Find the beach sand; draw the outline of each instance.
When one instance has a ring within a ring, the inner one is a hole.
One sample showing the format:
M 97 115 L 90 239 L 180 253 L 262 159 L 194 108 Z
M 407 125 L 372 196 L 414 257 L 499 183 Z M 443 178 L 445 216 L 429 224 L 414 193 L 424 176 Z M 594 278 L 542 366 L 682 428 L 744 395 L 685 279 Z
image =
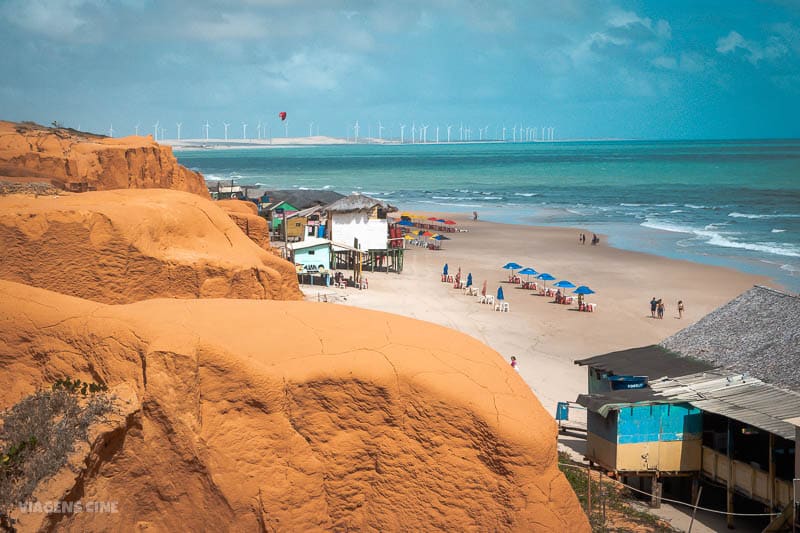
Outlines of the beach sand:
M 446 233 L 451 240 L 442 241 L 442 249 L 437 252 L 414 246 L 406 250 L 403 274 L 365 273 L 369 283 L 369 290 L 325 289 L 346 296 L 345 304 L 395 313 L 443 325 L 473 336 L 496 350 L 508 361 L 513 354 L 519 360 L 519 372 L 551 415 L 558 401 L 574 401 L 578 394 L 586 392 L 586 369 L 573 364 L 574 360 L 623 349 L 656 343 L 694 322 L 755 284 L 769 284 L 768 279 L 727 269 L 612 248 L 603 234 L 599 246 L 590 245 L 592 233 L 580 229 L 511 225 L 472 220 L 468 217 L 450 214 L 466 232 Z M 597 292 L 585 300 L 597 304 L 596 313 L 578 312 L 576 306 L 554 304 L 553 298 L 536 295 L 507 282 L 508 272 L 500 267 L 510 261 L 552 274 L 557 280 L 566 279 L 577 285 L 587 285 Z M 501 285 L 511 312 L 495 312 L 493 306 L 477 303 L 479 299 L 440 281 L 445 262 L 453 275 L 461 268 L 464 279 L 470 272 L 479 291 L 485 279 L 489 282 L 487 294 L 494 294 Z M 652 297 L 663 299 L 667 308 L 662 320 L 651 318 L 649 304 Z M 684 300 L 685 310 L 683 319 L 678 319 L 677 300 Z M 305 286 L 306 294 L 312 299 L 321 290 Z M 587 244 L 580 244 L 578 238 L 580 232 L 587 233 Z

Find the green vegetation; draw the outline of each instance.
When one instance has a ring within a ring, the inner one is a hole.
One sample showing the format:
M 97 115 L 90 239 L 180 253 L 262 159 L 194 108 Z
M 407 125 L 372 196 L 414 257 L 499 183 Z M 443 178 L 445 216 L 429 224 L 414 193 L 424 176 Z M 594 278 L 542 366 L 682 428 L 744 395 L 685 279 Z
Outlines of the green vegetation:
M 601 475 L 597 472 L 593 472 L 589 482 L 586 466 L 575 462 L 564 452 L 559 452 L 559 467 L 571 485 L 589 519 L 593 532 L 625 532 L 635 528 L 645 527 L 648 531 L 661 532 L 672 532 L 676 530 L 667 523 L 652 514 L 637 509 L 632 503 L 634 499 L 629 491 L 612 479 Z M 589 494 L 589 483 L 591 483 L 591 508 L 587 509 L 587 501 Z
M 76 443 L 86 440 L 89 427 L 113 410 L 113 398 L 106 394 L 107 388 L 105 384 L 83 382 L 68 378 L 55 382 L 50 390 L 41 390 L 25 398 L 7 410 L 0 413 L 0 529 L 12 527 L 8 518 L 9 511 L 16 505 L 29 499 L 40 482 L 54 475 L 66 462 Z

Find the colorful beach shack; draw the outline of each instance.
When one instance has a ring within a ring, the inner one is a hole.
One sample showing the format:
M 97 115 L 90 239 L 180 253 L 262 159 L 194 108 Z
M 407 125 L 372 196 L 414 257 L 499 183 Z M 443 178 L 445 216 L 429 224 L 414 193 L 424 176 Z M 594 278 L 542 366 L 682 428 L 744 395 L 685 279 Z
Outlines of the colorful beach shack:
M 682 358 L 658 346 L 654 345 L 609 353 L 577 361 L 576 364 L 588 367 L 588 394 L 579 396 L 577 403 L 587 408 L 587 458 L 611 471 L 624 475 L 658 477 L 690 474 L 700 469 L 702 431 L 702 416 L 700 410 L 687 403 L 657 397 L 648 385 L 649 379 L 673 375 L 680 375 L 712 369 L 712 365 L 692 359 Z
M 291 253 L 290 260 L 296 265 L 300 265 L 306 270 L 311 270 L 315 271 L 324 270 L 330 270 L 331 266 L 331 241 L 315 237 L 307 237 L 302 241 L 288 243 L 287 246 Z

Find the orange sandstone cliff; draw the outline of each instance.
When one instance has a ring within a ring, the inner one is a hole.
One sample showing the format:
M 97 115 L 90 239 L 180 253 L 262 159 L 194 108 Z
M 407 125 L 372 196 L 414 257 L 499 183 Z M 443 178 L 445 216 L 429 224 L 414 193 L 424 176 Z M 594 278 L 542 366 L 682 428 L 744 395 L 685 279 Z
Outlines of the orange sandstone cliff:
M 104 303 L 125 303 L 158 297 L 205 298 L 301 299 L 294 266 L 259 247 L 246 236 L 216 203 L 188 193 L 161 189 L 100 191 L 57 196 L 0 195 L 0 279 L 10 280 Z
M 372 530 L 589 531 L 589 525 L 570 486 L 556 466 L 556 427 L 522 379 L 492 349 L 456 331 L 393 315 L 327 304 L 244 300 L 150 300 L 127 305 L 106 305 L 0 280 L 0 410 L 65 376 L 132 388 L 136 401 L 124 423 L 86 457 L 87 470 L 50 493 L 68 493 L 87 501 L 116 501 L 117 514 L 50 515 L 50 525 L 66 530 L 245 531 Z M 26 531 L 42 518 L 18 514 L 20 531 Z
M 217 200 L 216 204 L 225 211 L 242 231 L 252 240 L 261 247 L 267 250 L 271 250 L 268 224 L 266 219 L 258 215 L 258 207 L 252 202 L 233 199 Z
M 75 191 L 141 188 L 164 188 L 184 191 L 210 198 L 202 175 L 179 165 L 170 147 L 157 144 L 151 137 L 141 137 L 109 138 L 70 130 L 44 127 L 28 123 L 15 123 L 0 121 L 0 180 L 7 179 L 18 182 L 33 181 L 46 181 L 64 190 Z

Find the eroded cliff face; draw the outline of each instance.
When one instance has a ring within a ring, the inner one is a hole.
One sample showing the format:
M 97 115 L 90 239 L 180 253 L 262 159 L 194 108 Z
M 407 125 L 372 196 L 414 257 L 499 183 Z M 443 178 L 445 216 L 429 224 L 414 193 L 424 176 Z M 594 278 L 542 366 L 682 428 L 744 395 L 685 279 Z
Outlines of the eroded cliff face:
M 216 201 L 217 205 L 225 211 L 242 231 L 252 240 L 261 247 L 269 251 L 271 250 L 268 224 L 266 219 L 258 215 L 258 208 L 253 202 L 230 199 Z
M 241 300 L 151 300 L 128 305 L 109 306 L 4 281 L 0 291 L 0 410 L 20 400 L 23 396 L 64 376 L 133 387 L 142 406 L 93 460 L 94 470 L 82 479 L 81 497 L 85 500 L 117 502 L 119 513 L 102 515 L 84 513 L 61 517 L 58 526 L 69 531 L 101 530 L 210 530 L 219 531 L 394 530 L 589 531 L 588 523 L 571 488 L 556 466 L 556 427 L 521 378 L 490 348 L 459 332 L 402 317 L 327 304 Z M 28 528 L 22 515 L 21 530 Z
M 46 181 L 65 190 L 77 192 L 93 190 L 166 188 L 188 192 L 210 198 L 202 175 L 179 165 L 170 147 L 157 144 L 150 136 L 142 137 L 109 138 L 62 129 L 46 128 L 31 124 L 20 124 L 0 121 L 0 179 L 8 178 L 12 181 Z
M 104 303 L 125 303 L 160 297 L 186 298 L 302 299 L 293 265 L 258 246 L 246 236 L 216 203 L 188 193 L 161 189 L 147 190 L 119 190 L 55 196 L 8 195 L 0 198 L 0 278 L 14 281 Z

